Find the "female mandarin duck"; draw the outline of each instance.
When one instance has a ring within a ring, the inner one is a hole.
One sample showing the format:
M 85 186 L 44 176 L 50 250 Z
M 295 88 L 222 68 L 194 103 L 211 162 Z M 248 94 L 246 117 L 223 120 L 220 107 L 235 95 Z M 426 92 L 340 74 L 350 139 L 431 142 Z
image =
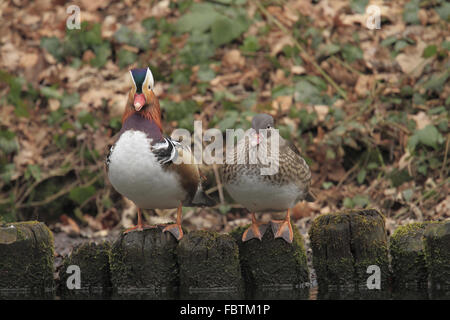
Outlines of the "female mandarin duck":
M 259 222 L 255 219 L 255 212 L 278 211 L 288 210 L 284 220 L 272 220 L 271 224 L 273 233 L 275 238 L 282 238 L 290 244 L 293 240 L 293 232 L 290 220 L 290 209 L 300 200 L 315 201 L 309 190 L 311 178 L 310 169 L 294 144 L 285 140 L 277 135 L 279 147 L 278 153 L 267 151 L 267 157 L 272 157 L 272 160 L 278 164 L 278 169 L 276 173 L 271 175 L 262 175 L 260 169 L 265 166 L 258 158 L 256 164 L 239 164 L 238 158 L 248 155 L 250 150 L 258 145 L 263 145 L 269 151 L 271 142 L 269 138 L 274 131 L 274 121 L 271 115 L 265 114 L 257 114 L 252 120 L 253 138 L 255 143 L 246 143 L 245 138 L 240 140 L 234 151 L 234 164 L 223 164 L 222 169 L 222 176 L 224 186 L 233 199 L 251 211 L 252 219 L 252 225 L 243 233 L 242 241 L 247 241 L 254 238 L 261 240 L 268 226 Z M 267 129 L 267 139 L 260 133 L 261 129 Z M 245 143 L 243 148 L 239 150 L 239 143 Z
M 181 225 L 182 206 L 213 205 L 211 199 L 204 194 L 202 189 L 198 167 L 193 162 L 190 150 L 171 138 L 163 136 L 162 131 L 160 104 L 153 91 L 154 85 L 153 76 L 149 68 L 130 70 L 133 86 L 129 93 L 125 111 L 122 118 L 122 126 L 115 143 L 111 148 L 107 160 L 108 177 L 114 188 L 120 193 L 134 202 L 138 208 L 138 221 L 136 227 L 124 231 L 139 230 L 152 227 L 143 224 L 142 220 L 141 209 L 153 209 L 178 208 L 176 223 L 166 226 L 163 231 L 170 231 L 178 241 L 184 236 Z M 178 158 L 183 161 L 176 161 L 179 165 L 173 162 Z

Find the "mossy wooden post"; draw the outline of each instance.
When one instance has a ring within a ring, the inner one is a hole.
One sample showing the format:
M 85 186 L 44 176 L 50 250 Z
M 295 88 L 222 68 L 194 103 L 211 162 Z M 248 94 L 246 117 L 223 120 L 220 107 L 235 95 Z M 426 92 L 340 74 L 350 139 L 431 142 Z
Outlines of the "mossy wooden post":
M 450 299 L 450 221 L 444 221 L 446 222 L 437 223 L 429 226 L 425 232 L 424 236 L 425 238 L 425 254 L 427 266 L 431 283 L 431 289 L 430 296 L 434 299 Z
M 306 252 L 304 246 L 304 240 L 293 223 L 294 238 L 291 244 L 280 238 L 274 239 L 272 231 L 270 227 L 266 231 L 261 241 L 257 239 L 252 239 L 242 243 L 242 235 L 247 227 L 241 227 L 236 229 L 231 233 L 237 242 L 239 247 L 239 253 L 242 270 L 246 288 L 246 298 L 257 299 L 307 299 L 309 296 L 309 288 L 310 284 L 307 263 Z
M 320 298 L 388 298 L 388 288 L 389 268 L 387 239 L 384 216 L 377 210 L 371 209 L 365 210 L 350 210 L 322 215 L 315 219 L 309 232 L 313 254 L 313 264 L 316 271 L 319 289 L 318 294 Z M 378 269 L 380 273 L 380 289 L 369 289 L 368 283 L 374 283 Z
M 41 298 L 51 295 L 54 287 L 53 279 L 54 249 L 54 243 L 53 234 L 43 222 L 31 221 L 29 222 L 22 222 L 0 225 L 0 296 L 3 294 L 27 297 L 31 295 Z
M 427 222 L 420 223 L 414 223 L 398 227 L 390 238 L 390 251 L 392 259 L 393 283 L 393 297 L 403 299 L 428 299 L 428 273 L 426 263 L 423 237 L 426 230 L 433 223 Z
M 90 298 L 95 297 L 106 297 L 110 294 L 111 283 L 109 263 L 109 257 L 110 243 L 105 241 L 98 244 L 94 242 L 89 242 L 83 243 L 75 247 L 70 255 L 64 259 L 63 265 L 59 273 L 60 279 L 59 292 L 62 296 L 73 297 L 86 297 Z M 80 288 L 75 288 L 76 282 L 76 273 L 79 269 Z M 68 287 L 68 281 L 70 288 Z
M 156 226 L 153 228 L 140 231 L 132 231 L 125 234 L 121 234 L 112 246 L 109 260 L 111 273 L 111 280 L 114 290 L 114 295 L 121 298 L 172 298 L 176 297 L 176 291 L 178 284 L 178 274 L 179 270 L 176 258 L 176 248 L 178 243 L 174 237 L 168 232 L 162 232 L 164 226 Z
M 182 299 L 238 299 L 243 297 L 243 286 L 239 262 L 238 249 L 237 245 L 234 240 L 230 235 L 207 231 L 194 231 L 185 235 L 181 240 L 177 250 L 180 273 L 180 294 Z

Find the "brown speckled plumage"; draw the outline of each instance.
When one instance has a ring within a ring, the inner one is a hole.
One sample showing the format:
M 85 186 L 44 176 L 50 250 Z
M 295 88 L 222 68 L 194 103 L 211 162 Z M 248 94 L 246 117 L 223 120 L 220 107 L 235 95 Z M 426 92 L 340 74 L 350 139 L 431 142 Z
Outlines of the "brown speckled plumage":
M 273 130 L 273 119 L 270 115 L 261 114 L 254 117 L 252 124 L 253 132 L 248 139 L 244 138 L 239 141 L 232 154 L 233 163 L 225 163 L 221 168 L 223 185 L 234 200 L 242 205 L 252 212 L 252 225 L 243 235 L 242 241 L 247 241 L 253 238 L 261 239 L 267 227 L 257 221 L 254 212 L 277 211 L 287 211 L 285 220 L 271 222 L 273 232 L 276 238 L 281 237 L 288 242 L 292 242 L 293 233 L 290 223 L 290 215 L 289 211 L 298 201 L 305 200 L 312 201 L 313 197 L 310 193 L 311 173 L 306 161 L 302 158 L 299 151 L 292 143 L 285 140 Z M 249 152 L 255 153 L 260 147 L 268 153 L 263 158 L 256 157 L 253 165 L 249 163 Z M 271 163 L 278 163 L 278 170 L 272 174 L 263 175 L 260 169 L 269 167 Z M 271 153 L 272 138 L 278 138 L 278 156 Z M 262 134 L 261 129 L 267 129 L 267 138 Z
M 252 175 L 259 176 L 264 182 L 279 186 L 284 184 L 293 183 L 297 185 L 301 189 L 305 191 L 304 195 L 308 195 L 311 178 L 311 173 L 309 167 L 306 162 L 301 156 L 299 151 L 292 142 L 287 141 L 280 137 L 279 161 L 278 172 L 272 175 L 261 175 L 259 170 L 265 166 L 258 160 L 257 164 L 248 164 L 249 144 L 242 141 L 239 143 L 245 143 L 244 152 L 239 153 L 236 145 L 233 156 L 234 164 L 229 164 L 225 163 L 222 167 L 222 181 L 224 185 L 231 183 L 239 177 L 247 175 Z M 268 151 L 268 157 L 271 157 L 270 148 L 270 141 L 268 141 L 266 147 Z M 237 160 L 245 157 L 245 164 L 238 164 Z M 299 195 L 299 201 L 304 199 L 303 195 Z

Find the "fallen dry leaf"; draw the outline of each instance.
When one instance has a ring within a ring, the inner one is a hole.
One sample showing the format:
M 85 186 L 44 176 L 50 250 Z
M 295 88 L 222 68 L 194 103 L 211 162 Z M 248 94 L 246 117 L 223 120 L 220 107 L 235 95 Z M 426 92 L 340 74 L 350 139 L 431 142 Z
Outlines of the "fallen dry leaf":
M 408 74 L 415 78 L 419 77 L 422 73 L 425 66 L 431 59 L 430 58 L 426 59 L 422 57 L 424 49 L 426 48 L 427 44 L 422 41 L 419 41 L 416 46 L 417 47 L 411 48 L 407 48 L 404 53 L 399 54 L 395 59 L 398 63 L 403 73 Z
M 232 70 L 240 69 L 244 67 L 245 63 L 245 57 L 242 56 L 240 51 L 236 49 L 232 49 L 234 50 L 230 50 L 226 53 L 225 54 L 222 59 L 222 62 L 224 66 L 231 69 Z
M 413 119 L 416 123 L 416 129 L 420 130 L 424 128 L 428 125 L 431 124 L 431 121 L 426 113 L 422 111 L 421 111 L 415 115 L 408 115 L 408 118 Z

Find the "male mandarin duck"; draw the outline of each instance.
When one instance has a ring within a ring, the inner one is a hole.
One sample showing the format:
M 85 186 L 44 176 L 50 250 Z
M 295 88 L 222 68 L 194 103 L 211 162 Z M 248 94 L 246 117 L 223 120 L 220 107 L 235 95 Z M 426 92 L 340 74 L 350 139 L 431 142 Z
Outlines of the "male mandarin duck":
M 315 201 L 309 190 L 311 178 L 311 173 L 307 164 L 294 144 L 277 135 L 279 144 L 278 157 L 278 169 L 276 173 L 271 175 L 262 175 L 260 169 L 265 166 L 259 158 L 255 164 L 250 164 L 237 161 L 241 157 L 248 155 L 250 150 L 258 145 L 264 145 L 269 151 L 271 142 L 269 138 L 274 131 L 274 121 L 271 115 L 265 114 L 258 114 L 252 119 L 253 139 L 254 143 L 246 143 L 245 138 L 240 140 L 234 150 L 234 164 L 225 163 L 222 167 L 222 173 L 223 185 L 233 199 L 244 206 L 251 212 L 252 224 L 243 234 L 242 241 L 247 241 L 254 238 L 261 240 L 268 226 L 256 221 L 255 212 L 280 211 L 288 210 L 284 220 L 271 220 L 271 226 L 275 238 L 282 238 L 290 244 L 293 240 L 293 232 L 290 220 L 290 209 L 300 200 Z M 269 160 L 276 161 L 277 154 L 267 151 L 267 157 L 273 157 Z M 267 139 L 261 134 L 260 129 L 267 129 Z M 245 143 L 242 149 L 238 147 L 241 143 Z
M 138 208 L 138 221 L 136 226 L 125 231 L 137 230 L 141 231 L 145 228 L 152 228 L 152 226 L 144 225 L 142 219 L 141 209 L 157 209 L 178 208 L 176 223 L 166 226 L 163 231 L 170 231 L 178 241 L 184 236 L 181 226 L 182 205 L 190 206 L 213 205 L 212 199 L 205 195 L 202 189 L 199 171 L 197 165 L 193 164 L 191 151 L 162 133 L 161 112 L 159 102 L 153 91 L 154 87 L 154 81 L 153 76 L 149 68 L 142 69 L 132 69 L 130 73 L 133 85 L 128 95 L 128 99 L 122 119 L 122 127 L 111 149 L 106 161 L 107 165 L 108 178 L 115 189 L 124 196 L 133 201 Z M 180 164 L 173 163 L 178 157 L 182 160 Z

